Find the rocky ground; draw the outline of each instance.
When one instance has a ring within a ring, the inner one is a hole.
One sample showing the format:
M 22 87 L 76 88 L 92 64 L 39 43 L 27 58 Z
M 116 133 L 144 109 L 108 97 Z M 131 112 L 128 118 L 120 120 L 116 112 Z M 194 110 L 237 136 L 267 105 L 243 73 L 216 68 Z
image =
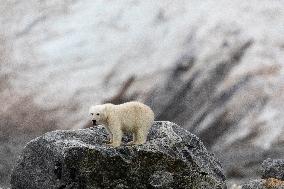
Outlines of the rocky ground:
M 157 120 L 171 120 L 200 137 L 209 151 L 214 152 L 223 165 L 227 178 L 243 182 L 250 178 L 257 178 L 261 176 L 261 162 L 267 158 L 284 158 L 283 140 L 284 72 L 284 29 L 282 24 L 284 19 L 283 2 L 277 0 L 249 1 L 235 0 L 173 1 L 169 0 L 151 1 L 128 0 L 120 1 L 33 0 L 29 1 L 11 0 L 0 4 L 0 124 L 0 183 L 8 184 L 9 174 L 17 156 L 27 141 L 43 133 L 57 128 L 66 129 L 83 127 L 88 122 L 87 111 L 90 103 L 94 104 L 109 101 L 116 103 L 134 99 L 144 102 L 153 108 L 157 116 Z

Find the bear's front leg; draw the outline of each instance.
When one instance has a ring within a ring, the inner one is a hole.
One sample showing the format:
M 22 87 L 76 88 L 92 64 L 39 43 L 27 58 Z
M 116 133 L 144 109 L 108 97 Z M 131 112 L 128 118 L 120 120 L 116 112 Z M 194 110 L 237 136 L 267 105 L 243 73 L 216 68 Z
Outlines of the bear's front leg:
M 114 143 L 113 142 L 113 137 L 111 132 L 108 126 L 106 125 L 105 124 L 105 128 L 109 136 L 109 141 L 105 142 L 108 144 Z
M 127 143 L 127 145 L 135 145 L 135 142 L 137 137 L 136 133 L 138 132 L 134 132 L 133 134 L 132 132 L 133 140 Z
M 107 141 L 107 144 L 109 144 L 113 143 L 113 140 L 111 135 L 111 139 L 110 137 L 109 141 Z
M 110 131 L 112 136 L 112 140 L 108 145 L 113 147 L 117 147 L 121 145 L 121 142 L 123 134 L 119 126 L 115 126 L 117 127 L 110 128 Z
M 108 135 L 110 136 L 110 139 L 106 141 L 106 144 L 112 144 L 113 142 L 112 135 Z

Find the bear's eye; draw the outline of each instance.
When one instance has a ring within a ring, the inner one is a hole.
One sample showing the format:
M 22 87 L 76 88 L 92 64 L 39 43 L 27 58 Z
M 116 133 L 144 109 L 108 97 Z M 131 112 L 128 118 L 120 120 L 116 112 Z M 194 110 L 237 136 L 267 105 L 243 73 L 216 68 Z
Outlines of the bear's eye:
M 93 113 L 90 114 L 93 115 Z
M 99 113 L 95 114 L 98 115 L 99 115 Z

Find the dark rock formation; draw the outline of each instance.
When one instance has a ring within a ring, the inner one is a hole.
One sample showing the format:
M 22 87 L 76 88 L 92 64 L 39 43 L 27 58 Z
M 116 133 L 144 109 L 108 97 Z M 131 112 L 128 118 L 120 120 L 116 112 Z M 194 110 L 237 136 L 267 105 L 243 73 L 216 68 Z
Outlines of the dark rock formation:
M 225 179 L 221 167 L 212 154 L 208 153 L 201 141 L 194 135 L 174 124 L 170 122 L 155 122 L 149 134 L 147 142 L 143 145 L 127 146 L 123 146 L 116 148 L 105 146 L 108 136 L 104 128 L 100 126 L 91 129 L 87 129 L 68 131 L 58 131 L 50 132 L 29 142 L 22 153 L 12 174 L 11 183 L 13 189 L 34 188 L 32 189 L 51 188 L 144 188 L 178 188 L 219 189 L 226 188 L 224 181 Z M 130 137 L 126 136 L 122 139 L 126 142 L 130 140 Z

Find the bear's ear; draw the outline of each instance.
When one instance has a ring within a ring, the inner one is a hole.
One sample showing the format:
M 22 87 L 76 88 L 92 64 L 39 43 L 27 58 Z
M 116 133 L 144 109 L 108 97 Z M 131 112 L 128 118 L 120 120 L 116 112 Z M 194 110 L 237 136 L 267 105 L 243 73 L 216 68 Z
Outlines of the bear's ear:
M 102 111 L 103 116 L 106 120 L 108 116 L 108 111 L 107 106 L 103 106 Z

